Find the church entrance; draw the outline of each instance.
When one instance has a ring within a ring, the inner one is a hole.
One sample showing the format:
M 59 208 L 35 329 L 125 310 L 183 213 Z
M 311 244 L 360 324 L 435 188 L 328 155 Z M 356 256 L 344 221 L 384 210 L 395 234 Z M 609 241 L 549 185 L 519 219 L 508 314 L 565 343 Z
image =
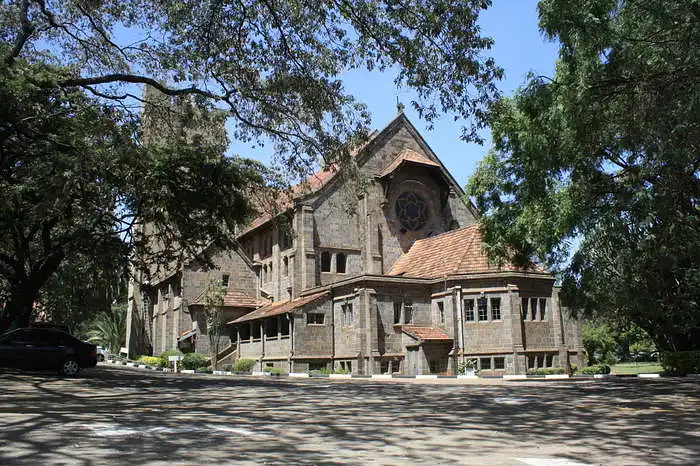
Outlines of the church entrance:
M 449 358 L 450 358 L 449 354 L 452 348 L 452 341 L 445 343 L 425 343 L 423 346 L 423 350 L 427 361 L 430 374 L 444 375 L 448 375 Z

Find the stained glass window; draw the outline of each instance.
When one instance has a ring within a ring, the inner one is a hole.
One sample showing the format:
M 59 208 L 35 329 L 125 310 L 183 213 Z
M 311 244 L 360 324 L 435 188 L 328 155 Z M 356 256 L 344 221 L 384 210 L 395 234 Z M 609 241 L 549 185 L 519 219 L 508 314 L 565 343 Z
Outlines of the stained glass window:
M 414 231 L 420 230 L 427 224 L 428 218 L 428 206 L 424 199 L 414 192 L 404 192 L 397 198 L 395 205 L 396 214 L 400 222 L 407 230 Z

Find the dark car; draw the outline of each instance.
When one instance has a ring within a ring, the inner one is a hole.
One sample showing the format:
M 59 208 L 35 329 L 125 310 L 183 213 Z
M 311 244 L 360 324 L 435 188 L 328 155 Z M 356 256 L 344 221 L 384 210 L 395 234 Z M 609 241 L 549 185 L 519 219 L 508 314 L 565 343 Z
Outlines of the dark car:
M 56 370 L 67 376 L 76 376 L 82 368 L 94 367 L 97 363 L 97 355 L 96 346 L 80 340 L 61 330 L 46 328 L 21 328 L 0 335 L 0 367 L 8 367 L 21 369 Z

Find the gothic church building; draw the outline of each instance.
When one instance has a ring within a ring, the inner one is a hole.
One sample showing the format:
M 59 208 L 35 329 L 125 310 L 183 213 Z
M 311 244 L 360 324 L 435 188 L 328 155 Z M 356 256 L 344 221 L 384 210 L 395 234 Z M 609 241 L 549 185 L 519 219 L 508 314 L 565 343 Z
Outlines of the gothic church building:
M 466 201 L 462 189 L 402 112 L 384 130 L 375 133 L 355 157 L 360 170 L 369 182 L 365 195 L 354 198 L 353 214 L 347 214 L 348 190 L 344 180 L 332 171 L 321 171 L 310 178 L 307 190 L 295 197 L 283 215 L 258 217 L 238 235 L 238 250 L 216 254 L 216 270 L 204 270 L 195 260 L 147 284 L 134 281 L 130 284 L 128 342 L 130 355 L 141 354 L 150 346 L 155 354 L 179 347 L 209 354 L 208 340 L 202 312 L 203 291 L 212 279 L 219 279 L 227 288 L 224 304 L 225 327 L 220 356 L 229 362 L 239 358 L 255 358 L 258 370 L 273 366 L 289 373 L 320 369 L 342 369 L 357 374 L 454 374 L 465 360 L 475 361 L 482 375 L 522 374 L 532 368 L 565 367 L 567 363 L 584 364 L 579 324 L 561 305 L 554 277 L 544 270 L 491 265 L 483 252 L 475 209 Z

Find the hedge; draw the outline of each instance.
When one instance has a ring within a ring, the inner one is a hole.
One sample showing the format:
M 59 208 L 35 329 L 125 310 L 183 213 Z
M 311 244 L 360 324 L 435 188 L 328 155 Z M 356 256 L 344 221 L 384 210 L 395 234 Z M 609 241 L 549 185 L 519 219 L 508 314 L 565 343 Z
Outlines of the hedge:
M 527 375 L 544 375 L 565 374 L 567 369 L 559 367 L 551 367 L 549 368 L 542 368 L 532 369 L 527 371 Z
M 206 367 L 208 360 L 204 355 L 197 353 L 189 353 L 185 354 L 182 360 L 182 368 L 188 370 L 193 370 L 198 369 L 202 367 Z
M 610 374 L 611 370 L 610 366 L 605 364 L 601 364 L 599 365 L 594 365 L 583 368 L 581 371 L 582 374 Z
M 666 374 L 671 375 L 683 375 L 700 373 L 700 351 L 694 351 L 670 352 L 662 352 L 660 356 L 661 364 Z
M 153 367 L 163 367 L 162 364 L 162 360 L 160 357 L 148 356 L 140 356 L 137 360 L 137 362 Z
M 233 369 L 236 372 L 250 372 L 255 365 L 257 361 L 253 359 L 242 358 L 235 361 Z

